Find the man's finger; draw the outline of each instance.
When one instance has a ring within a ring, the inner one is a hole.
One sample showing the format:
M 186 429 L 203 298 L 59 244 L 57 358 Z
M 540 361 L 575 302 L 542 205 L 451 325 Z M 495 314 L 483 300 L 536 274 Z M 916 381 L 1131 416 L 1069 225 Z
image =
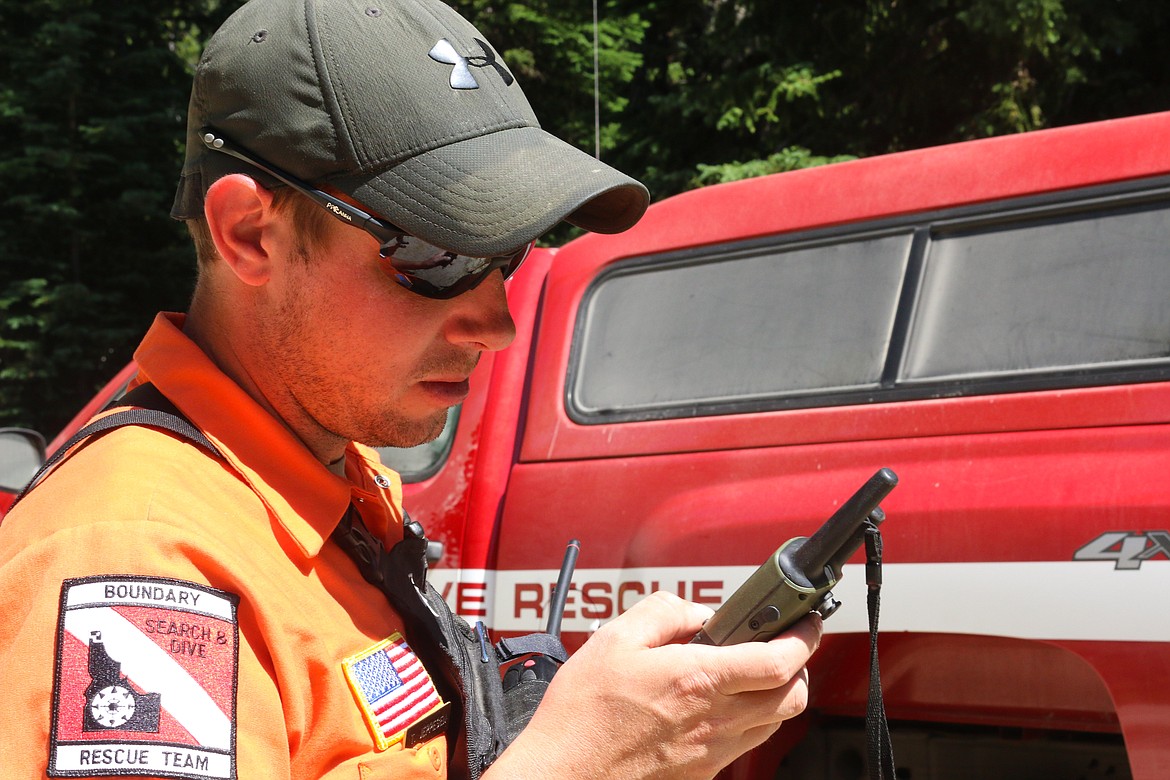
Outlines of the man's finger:
M 819 614 L 812 613 L 775 639 L 765 642 L 748 642 L 736 645 L 710 649 L 706 656 L 705 670 L 719 692 L 728 696 L 750 691 L 763 691 L 782 687 L 799 674 L 819 644 L 823 629 Z
M 690 640 L 713 613 L 711 609 L 705 606 L 686 601 L 668 592 L 659 591 L 640 601 L 605 627 L 613 626 L 613 636 L 622 636 L 622 641 L 633 642 L 643 647 L 656 647 L 677 642 Z
M 752 727 L 771 725 L 774 729 L 781 723 L 798 715 L 804 711 L 808 703 L 809 695 L 809 675 L 807 667 L 802 667 L 782 686 L 769 690 L 748 691 L 735 696 L 733 705 L 738 717 Z

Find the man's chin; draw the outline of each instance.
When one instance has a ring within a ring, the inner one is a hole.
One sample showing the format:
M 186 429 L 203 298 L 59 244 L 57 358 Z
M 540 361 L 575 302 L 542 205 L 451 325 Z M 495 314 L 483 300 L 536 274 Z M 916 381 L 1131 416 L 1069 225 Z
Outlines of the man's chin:
M 413 422 L 399 421 L 395 426 L 379 431 L 373 435 L 362 440 L 364 444 L 375 448 L 382 447 L 405 448 L 413 447 L 433 441 L 439 437 L 445 427 L 448 413 L 444 411 L 434 419 Z

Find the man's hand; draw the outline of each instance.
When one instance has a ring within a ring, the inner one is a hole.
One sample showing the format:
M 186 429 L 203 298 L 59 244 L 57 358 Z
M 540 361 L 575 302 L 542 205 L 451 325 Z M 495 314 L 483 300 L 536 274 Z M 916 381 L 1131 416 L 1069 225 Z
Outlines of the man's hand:
M 712 610 L 659 591 L 603 627 L 558 671 L 530 724 L 485 775 L 492 780 L 527 778 L 710 778 L 737 757 L 766 740 L 784 721 L 804 711 L 808 697 L 807 661 L 820 642 L 821 620 L 815 613 L 769 643 L 753 642 L 724 647 L 688 644 Z

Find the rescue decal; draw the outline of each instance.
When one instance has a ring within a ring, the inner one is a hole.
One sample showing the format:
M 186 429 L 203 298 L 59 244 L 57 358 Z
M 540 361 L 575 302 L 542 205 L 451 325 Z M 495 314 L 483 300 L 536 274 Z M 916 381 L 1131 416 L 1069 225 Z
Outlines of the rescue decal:
M 373 738 L 377 750 L 382 751 L 406 738 L 408 748 L 446 732 L 449 708 L 442 700 L 425 668 L 398 632 L 388 638 L 343 660 L 342 667 L 347 682 Z
M 238 596 L 202 585 L 173 579 L 128 575 L 113 575 L 66 580 L 62 585 L 57 636 L 48 777 L 140 776 L 224 780 L 236 779 L 235 738 L 238 667 Z
M 919 563 L 891 562 L 889 552 L 883 565 L 882 630 L 990 635 L 1043 640 L 1170 642 L 1170 611 L 1149 610 L 1149 593 L 1170 593 L 1170 564 L 1157 535 L 1143 534 L 1141 552 L 1102 552 L 1102 545 L 1121 541 L 1110 536 L 1077 553 L 1077 560 Z M 653 592 L 661 589 L 716 610 L 757 567 L 756 566 L 679 566 L 576 569 L 566 600 L 562 631 L 591 633 Z M 456 613 L 471 621 L 481 620 L 494 631 L 525 633 L 544 629 L 557 569 L 430 569 L 428 579 Z M 847 564 L 833 593 L 844 605 L 825 624 L 826 633 L 868 633 L 864 564 Z

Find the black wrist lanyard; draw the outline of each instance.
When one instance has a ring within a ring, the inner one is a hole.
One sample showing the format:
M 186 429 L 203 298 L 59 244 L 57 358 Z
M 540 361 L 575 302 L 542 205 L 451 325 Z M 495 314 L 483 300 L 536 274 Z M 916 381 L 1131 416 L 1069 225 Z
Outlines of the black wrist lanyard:
M 867 762 L 870 780 L 896 780 L 893 754 L 880 677 L 877 642 L 878 638 L 878 622 L 880 603 L 882 543 L 880 531 L 875 524 L 867 522 L 865 532 L 867 598 L 870 638 L 870 682 L 866 715 L 867 749 Z

